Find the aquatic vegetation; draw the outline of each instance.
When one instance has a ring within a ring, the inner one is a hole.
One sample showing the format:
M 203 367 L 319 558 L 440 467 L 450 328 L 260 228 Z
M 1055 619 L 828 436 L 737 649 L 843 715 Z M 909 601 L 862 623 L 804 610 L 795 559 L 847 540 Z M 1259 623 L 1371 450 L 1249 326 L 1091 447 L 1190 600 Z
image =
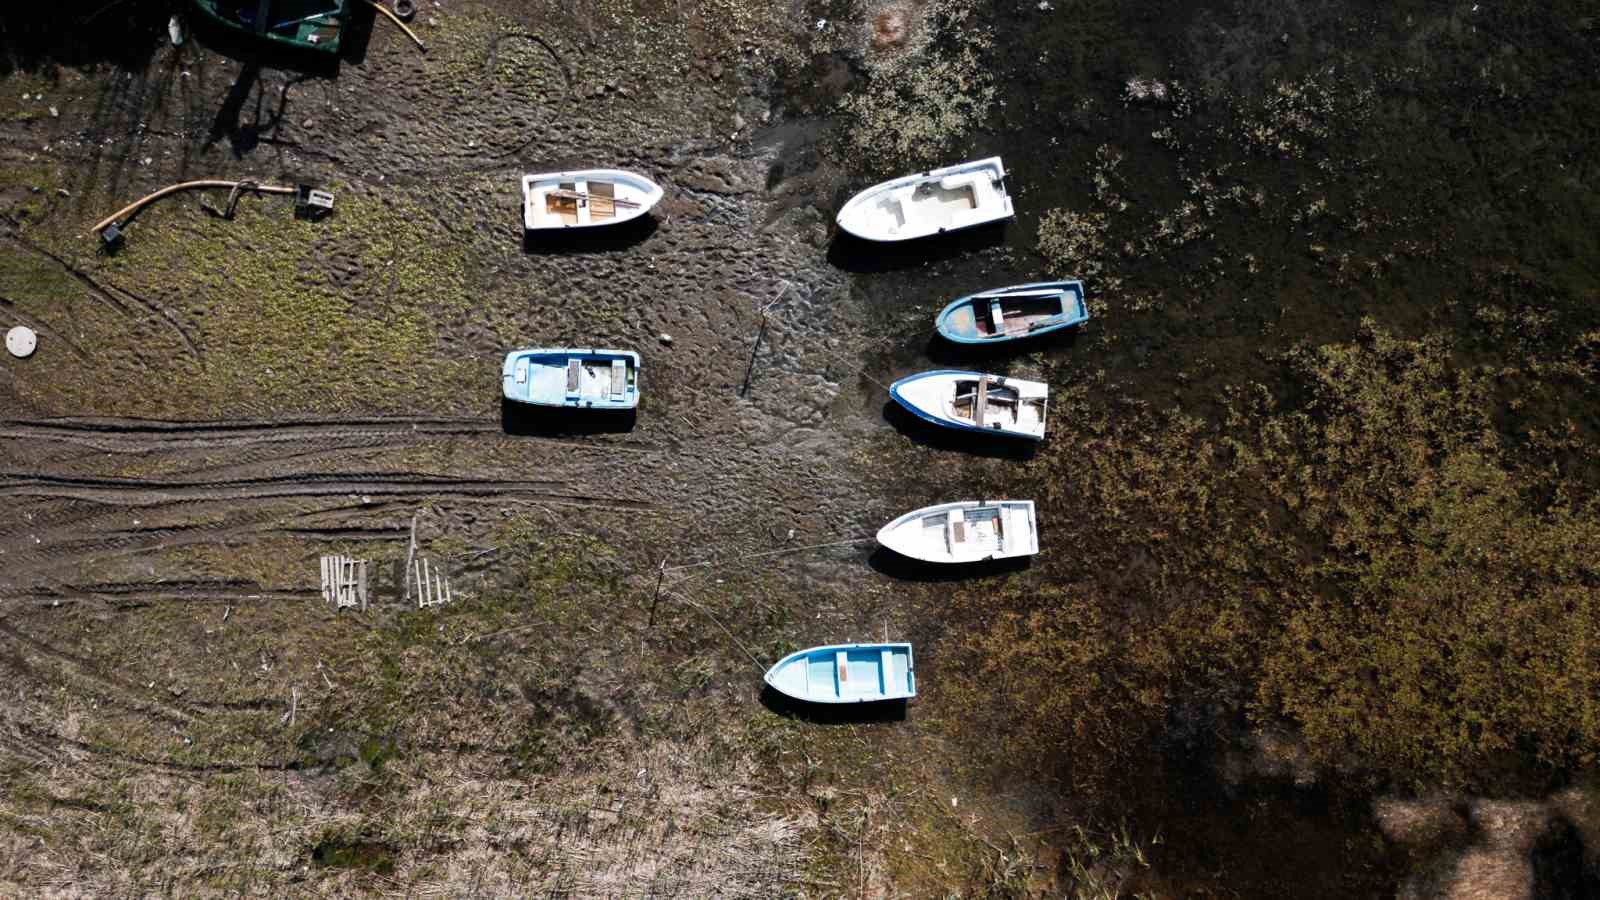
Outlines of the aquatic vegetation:
M 836 129 L 844 153 L 856 159 L 871 160 L 874 168 L 883 172 L 900 171 L 948 161 L 948 153 L 986 120 L 998 94 L 987 55 L 993 41 L 987 29 L 969 20 L 971 10 L 967 0 L 938 0 L 924 11 L 930 40 L 920 49 L 876 61 L 870 68 L 865 86 L 843 97 L 839 104 L 840 122 Z
M 1208 703 L 1219 728 L 1233 714 L 1293 726 L 1312 761 L 1385 779 L 1471 781 L 1509 757 L 1546 772 L 1588 765 L 1600 754 L 1600 720 L 1589 688 L 1600 675 L 1600 500 L 1542 453 L 1513 448 L 1494 422 L 1496 384 L 1514 369 L 1460 367 L 1443 336 L 1403 340 L 1368 323 L 1356 342 L 1295 349 L 1279 359 L 1289 385 L 1282 400 L 1262 385 L 1232 394 L 1222 426 L 1140 408 L 1113 416 L 1067 396 L 1057 403 L 1056 420 L 1077 433 L 1058 433 L 1032 468 L 1042 507 L 1071 518 L 1052 580 L 1070 585 L 962 597 L 956 612 L 974 631 L 950 641 L 953 718 L 993 747 L 993 760 L 1041 768 L 1090 793 L 1187 704 Z

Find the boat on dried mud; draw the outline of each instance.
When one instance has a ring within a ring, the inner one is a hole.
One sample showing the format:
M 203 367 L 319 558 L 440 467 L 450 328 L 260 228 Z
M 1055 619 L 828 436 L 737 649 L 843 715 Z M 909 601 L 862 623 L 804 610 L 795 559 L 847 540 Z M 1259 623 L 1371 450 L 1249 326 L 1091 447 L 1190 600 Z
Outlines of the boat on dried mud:
M 912 375 L 894 382 L 889 391 L 893 399 L 916 416 L 931 423 L 955 429 L 1020 437 L 1038 440 L 1043 439 L 1048 399 L 1048 386 L 1044 383 L 961 370 L 936 370 Z
M 226 28 L 245 33 L 282 46 L 332 54 L 338 52 L 346 16 L 347 0 L 192 0 L 193 6 L 200 14 Z
M 606 410 L 627 410 L 636 408 L 639 397 L 639 354 L 633 351 L 560 348 L 538 348 L 513 351 L 507 354 L 503 366 L 503 395 L 507 400 L 540 406 Z
M 638 218 L 648 212 L 664 195 L 663 189 L 645 176 L 624 170 L 606 169 L 590 169 L 565 172 L 532 174 L 522 177 L 522 188 L 525 230 L 532 231 L 583 228 L 618 224 Z
M 911 175 L 878 184 L 855 195 L 839 210 L 836 221 L 841 229 L 863 239 L 882 242 L 909 240 L 1007 219 L 1015 214 L 1004 182 L 1005 171 L 1000 157 L 990 157 Z
M 994 289 L 963 297 L 947 305 L 937 317 L 936 326 L 939 333 L 952 342 L 966 344 L 986 344 L 1015 340 L 1049 333 L 1081 324 L 1089 319 L 1082 282 L 1075 280 L 1024 284 Z
M 876 535 L 880 544 L 906 557 L 933 563 L 967 563 L 1033 555 L 1039 551 L 1034 505 L 1032 501 L 985 500 L 956 502 L 930 506 L 902 515 L 884 526 Z
M 818 703 L 839 704 L 908 699 L 914 697 L 916 692 L 912 646 L 908 643 L 868 643 L 819 646 L 788 654 L 765 673 L 764 681 L 779 692 L 797 700 Z

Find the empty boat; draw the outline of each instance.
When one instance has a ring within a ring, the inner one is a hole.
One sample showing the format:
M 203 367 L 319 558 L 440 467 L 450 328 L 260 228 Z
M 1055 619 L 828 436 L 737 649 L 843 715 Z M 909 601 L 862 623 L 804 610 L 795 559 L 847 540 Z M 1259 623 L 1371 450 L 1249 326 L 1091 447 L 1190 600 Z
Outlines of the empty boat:
M 559 348 L 542 348 L 513 351 L 506 356 L 503 366 L 503 396 L 512 401 L 542 406 L 608 410 L 634 409 L 638 402 L 638 377 L 640 358 L 635 351 Z
M 1048 333 L 1082 324 L 1089 318 L 1082 283 L 1076 280 L 1036 283 L 999 288 L 963 297 L 949 304 L 937 317 L 937 331 L 950 341 L 966 344 L 985 344 L 1019 339 Z
M 998 156 L 898 178 L 873 186 L 852 197 L 838 212 L 837 222 L 841 229 L 863 239 L 883 242 L 908 240 L 1010 218 L 1015 213 L 1004 182 L 1005 170 Z
M 963 430 L 1014 436 L 1040 440 L 1044 435 L 1048 388 L 1044 383 L 958 370 L 936 370 L 909 376 L 890 385 L 890 397 L 916 416 L 937 425 Z
M 646 177 L 629 171 L 608 169 L 591 169 L 574 171 L 525 175 L 522 182 L 525 229 L 532 231 L 590 227 L 619 224 L 643 216 L 664 196 L 662 188 Z
M 871 643 L 821 646 L 791 653 L 770 668 L 764 676 L 765 682 L 779 692 L 798 700 L 820 703 L 853 703 L 908 699 L 916 695 L 912 646 L 908 643 Z
M 877 538 L 880 544 L 907 557 L 933 563 L 963 563 L 1033 555 L 1039 551 L 1033 501 L 965 501 L 931 506 L 902 515 L 879 530 Z

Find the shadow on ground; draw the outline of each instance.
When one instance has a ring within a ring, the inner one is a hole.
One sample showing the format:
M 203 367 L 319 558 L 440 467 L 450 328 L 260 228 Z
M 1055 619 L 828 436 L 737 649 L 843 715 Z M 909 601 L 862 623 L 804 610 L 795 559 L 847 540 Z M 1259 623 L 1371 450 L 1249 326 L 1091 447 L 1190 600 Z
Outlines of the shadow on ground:
M 891 398 L 883 405 L 883 417 L 886 422 L 914 443 L 931 449 L 953 451 L 982 457 L 1026 461 L 1034 456 L 1039 443 L 1027 438 L 983 434 L 935 425 L 911 413 Z
M 1081 326 L 988 345 L 960 344 L 946 339 L 934 331 L 929 338 L 925 352 L 928 359 L 938 365 L 951 368 L 978 369 L 991 374 L 1007 374 L 1005 366 L 1011 360 L 1024 354 L 1056 350 L 1069 351 L 1078 343 Z
M 517 436 L 543 436 L 547 437 L 631 432 L 636 424 L 638 410 L 590 410 L 532 406 L 501 398 L 502 429 L 506 434 Z
M 1015 573 L 1028 569 L 1029 563 L 1028 557 L 1015 557 L 964 564 L 934 564 L 908 558 L 887 548 L 879 546 L 867 559 L 867 563 L 874 571 L 898 580 L 930 583 L 964 581 Z
M 837 232 L 828 249 L 827 261 L 835 267 L 851 273 L 873 273 L 903 270 L 1005 244 L 1005 222 L 1000 222 L 975 227 L 951 233 L 900 242 L 886 243 L 863 240 L 843 232 Z
M 886 723 L 905 721 L 907 712 L 908 702 L 904 700 L 843 704 L 823 704 L 798 701 L 766 685 L 759 700 L 769 711 L 786 718 L 822 725 Z
M 109 63 L 131 70 L 143 70 L 156 50 L 168 42 L 167 25 L 173 10 L 164 2 L 124 2 L 108 6 L 106 0 L 76 0 L 72 2 L 46 4 L 6 3 L 0 10 L 0 77 L 19 71 L 53 73 L 56 68 Z
M 525 253 L 539 255 L 562 255 L 588 253 L 612 253 L 625 251 L 647 240 L 660 225 L 653 215 L 646 214 L 621 224 L 607 226 L 531 231 L 523 228 L 523 249 Z M 521 209 L 519 204 L 518 211 L 520 217 Z

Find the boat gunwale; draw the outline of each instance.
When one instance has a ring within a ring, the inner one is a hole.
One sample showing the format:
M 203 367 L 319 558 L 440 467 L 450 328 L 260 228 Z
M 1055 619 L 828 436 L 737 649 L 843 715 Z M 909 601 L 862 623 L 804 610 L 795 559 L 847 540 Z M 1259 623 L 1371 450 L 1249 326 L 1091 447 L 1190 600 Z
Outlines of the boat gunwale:
M 910 375 L 896 381 L 889 386 L 890 397 L 903 408 L 920 419 L 939 426 L 965 431 L 1036 441 L 1043 441 L 1043 427 L 1038 435 L 1018 430 L 986 428 L 957 420 L 934 416 L 903 397 L 900 392 L 901 385 L 931 377 L 949 375 L 968 375 L 977 378 L 987 377 L 998 378 L 1044 385 L 1048 390 L 1048 384 L 1041 382 L 1032 382 L 1026 379 L 1012 379 L 1007 376 L 995 376 L 990 373 L 983 373 L 966 370 L 940 369 Z
M 350 0 L 331 0 L 339 6 L 333 14 L 340 17 L 335 38 L 328 42 L 309 42 L 298 38 L 284 37 L 271 30 L 258 31 L 253 28 L 245 27 L 241 22 L 226 18 L 217 11 L 215 0 L 191 0 L 189 6 L 199 11 L 209 21 L 219 26 L 248 37 L 268 40 L 289 49 L 302 50 L 320 54 L 338 55 L 341 49 L 349 13 Z
M 880 545 L 907 558 L 938 565 L 962 565 L 998 559 L 1025 557 L 1037 554 L 1039 550 L 1036 506 L 1033 500 L 1005 500 L 983 499 L 954 501 L 926 506 L 906 512 L 882 526 L 877 533 L 877 539 Z M 885 535 L 892 535 L 912 520 L 929 516 L 941 511 L 947 513 L 953 508 L 960 508 L 964 512 L 970 509 L 980 509 L 989 506 L 997 507 L 1014 506 L 1023 506 L 1027 508 L 1030 527 L 1033 533 L 1031 552 L 1018 554 L 1008 553 L 992 554 L 972 559 L 935 558 L 909 553 L 897 546 L 898 541 L 893 542 L 884 540 Z
M 981 291 L 960 297 L 947 304 L 935 318 L 936 332 L 951 343 L 974 345 L 1025 340 L 1084 324 L 1089 318 L 1082 281 L 1077 279 L 1048 282 L 1037 282 Z M 1029 290 L 1055 289 L 1063 297 L 1061 322 L 1017 334 L 1006 333 L 986 336 L 970 337 L 953 333 L 947 326 L 948 319 L 963 306 L 970 305 L 976 306 L 980 301 L 1003 299 L 1006 295 Z M 1077 307 L 1076 315 L 1067 309 L 1068 296 Z
M 778 660 L 763 673 L 763 682 L 782 695 L 799 701 L 832 705 L 908 700 L 916 696 L 915 660 L 912 642 L 867 642 L 861 643 L 820 645 L 791 652 Z M 867 649 L 882 650 L 904 648 L 907 660 L 906 679 L 909 691 L 902 693 L 883 693 L 873 696 L 831 699 L 793 694 L 780 688 L 771 677 L 773 673 L 797 660 L 810 658 L 814 655 L 844 651 Z
M 860 239 L 878 243 L 894 243 L 939 235 L 1005 220 L 1015 217 L 1015 209 L 1009 189 L 1001 189 L 1000 194 L 1006 208 L 1003 214 L 951 228 L 940 226 L 936 230 L 920 232 L 911 235 L 879 237 L 859 232 L 845 223 L 846 213 L 885 193 L 901 187 L 931 182 L 949 175 L 993 169 L 995 173 L 994 179 L 1003 184 L 1008 176 L 1001 157 L 996 155 L 905 175 L 868 186 L 851 196 L 839 209 L 835 216 L 835 223 L 838 228 Z
M 523 228 L 525 232 L 541 232 L 602 227 L 624 224 L 638 219 L 650 213 L 665 196 L 665 188 L 647 176 L 631 170 L 607 168 L 593 168 L 552 172 L 524 173 L 519 180 L 520 186 Z M 634 187 L 646 186 L 645 199 L 636 210 L 631 210 L 627 216 L 614 216 L 609 219 L 584 223 L 562 223 L 558 225 L 529 226 L 529 193 L 537 181 L 553 179 L 557 181 L 571 179 L 598 180 L 595 176 L 604 176 L 614 181 L 635 182 Z
M 642 370 L 642 358 L 637 351 L 593 348 L 526 348 L 508 351 L 502 364 L 502 397 L 511 402 L 552 409 L 577 409 L 607 412 L 623 411 L 636 409 L 640 398 L 638 375 Z M 623 359 L 629 362 L 634 375 L 634 382 L 623 397 L 631 398 L 631 402 L 604 401 L 598 404 L 592 402 L 582 405 L 564 402 L 555 403 L 523 397 L 514 397 L 507 393 L 509 380 L 513 378 L 515 365 L 518 360 L 535 356 L 560 357 L 569 360 L 576 357 L 609 360 Z

